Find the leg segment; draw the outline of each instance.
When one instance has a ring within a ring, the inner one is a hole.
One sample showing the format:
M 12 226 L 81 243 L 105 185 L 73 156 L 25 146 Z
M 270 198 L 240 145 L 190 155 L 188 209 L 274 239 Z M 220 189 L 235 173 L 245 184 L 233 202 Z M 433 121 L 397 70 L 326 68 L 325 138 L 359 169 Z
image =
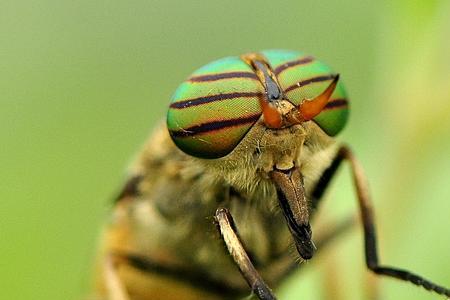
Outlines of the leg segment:
M 105 259 L 104 264 L 104 272 L 105 284 L 109 300 L 130 300 L 128 296 L 127 292 L 122 282 L 117 273 L 117 270 L 114 262 L 111 256 L 108 255 Z
M 397 278 L 401 280 L 408 281 L 416 285 L 421 286 L 428 290 L 450 297 L 450 289 L 438 285 L 420 276 L 405 270 L 380 265 L 378 259 L 376 233 L 374 223 L 374 215 L 369 194 L 367 181 L 362 168 L 350 149 L 346 146 L 342 146 L 338 151 L 337 155 L 328 169 L 326 169 L 312 193 L 313 204 L 317 205 L 318 201 L 324 192 L 328 184 L 337 170 L 339 166 L 344 159 L 349 161 L 354 182 L 360 210 L 360 214 L 363 225 L 364 232 L 366 264 L 368 268 L 376 274 L 388 276 Z
M 216 212 L 215 218 L 220 232 L 229 252 L 240 271 L 254 293 L 262 300 L 276 300 L 276 298 L 253 265 L 245 250 L 236 230 L 232 216 L 226 208 L 219 208 Z

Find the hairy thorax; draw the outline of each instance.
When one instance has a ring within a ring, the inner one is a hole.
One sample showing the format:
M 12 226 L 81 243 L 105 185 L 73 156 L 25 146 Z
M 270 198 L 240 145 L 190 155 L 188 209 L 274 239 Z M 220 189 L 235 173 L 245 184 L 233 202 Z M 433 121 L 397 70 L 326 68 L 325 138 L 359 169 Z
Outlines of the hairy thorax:
M 268 175 L 273 168 L 288 169 L 295 165 L 301 169 L 307 193 L 320 174 L 329 164 L 334 151 L 333 140 L 323 133 L 319 127 L 311 122 L 279 130 L 268 129 L 259 121 L 247 134 L 246 139 L 226 157 L 210 160 L 193 158 L 184 154 L 174 146 L 166 130 L 162 127 L 152 135 L 131 170 L 132 175 L 142 177 L 136 196 L 121 208 L 117 208 L 110 225 L 111 230 L 128 228 L 126 240 L 113 241 L 109 248 L 115 248 L 119 251 L 130 251 L 160 263 L 225 282 L 231 287 L 238 289 L 245 289 L 246 284 L 239 274 L 220 239 L 214 224 L 213 216 L 218 207 L 228 207 L 233 215 L 240 235 L 257 268 L 261 270 L 268 282 L 275 284 L 280 276 L 278 270 L 285 268 L 277 265 L 282 258 L 289 257 L 290 262 L 295 260 L 295 254 L 291 245 L 291 237 L 283 217 L 278 208 L 275 189 Z M 122 249 L 123 245 L 127 245 L 127 249 Z

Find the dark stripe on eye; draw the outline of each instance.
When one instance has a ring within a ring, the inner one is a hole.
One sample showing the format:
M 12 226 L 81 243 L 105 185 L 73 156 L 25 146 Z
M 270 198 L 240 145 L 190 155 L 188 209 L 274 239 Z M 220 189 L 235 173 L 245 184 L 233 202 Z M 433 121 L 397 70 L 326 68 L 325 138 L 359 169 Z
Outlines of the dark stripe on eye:
M 348 106 L 348 102 L 347 99 L 343 98 L 339 98 L 341 99 L 336 99 L 332 101 L 328 102 L 324 109 L 325 110 L 338 109 L 343 108 Z
M 204 75 L 194 76 L 188 79 L 188 81 L 193 82 L 202 82 L 215 81 L 225 79 L 244 78 L 248 78 L 258 80 L 257 75 L 251 72 L 230 72 L 228 73 L 221 73 Z
M 214 131 L 242 125 L 256 122 L 260 118 L 261 113 L 250 115 L 239 118 L 223 120 L 215 121 L 210 122 L 192 126 L 181 130 L 173 131 L 175 130 L 170 130 L 170 134 L 174 137 L 188 137 L 211 132 Z
M 289 92 L 295 89 L 303 87 L 312 83 L 319 82 L 327 81 L 328 80 L 334 79 L 335 75 L 329 74 L 331 75 L 327 75 L 319 76 L 307 79 L 304 80 L 296 83 L 297 84 L 292 85 L 285 89 L 285 93 Z
M 242 98 L 259 97 L 263 95 L 261 92 L 236 92 L 234 93 L 228 93 L 212 95 L 204 97 L 200 97 L 176 102 L 170 104 L 170 108 L 177 109 L 182 109 L 194 106 L 200 105 L 217 101 L 232 99 L 237 98 Z
M 277 76 L 278 75 L 285 70 L 292 67 L 300 65 L 307 64 L 315 60 L 314 59 L 312 56 L 308 56 L 292 61 L 290 61 L 275 68 L 274 72 Z

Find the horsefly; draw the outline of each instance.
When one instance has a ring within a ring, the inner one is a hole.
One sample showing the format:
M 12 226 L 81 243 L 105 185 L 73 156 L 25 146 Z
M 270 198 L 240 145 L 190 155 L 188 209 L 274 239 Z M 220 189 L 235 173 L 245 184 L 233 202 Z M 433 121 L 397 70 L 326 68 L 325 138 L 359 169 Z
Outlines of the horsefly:
M 105 230 L 102 243 L 95 299 L 133 300 L 162 299 L 236 299 L 252 294 L 260 299 L 276 299 L 270 287 L 279 284 L 298 264 L 289 248 L 294 245 L 302 261 L 312 259 L 316 250 L 310 221 L 330 181 L 343 161 L 349 161 L 352 173 L 364 232 L 366 266 L 375 274 L 393 277 L 449 297 L 450 290 L 408 271 L 382 265 L 378 260 L 373 210 L 363 170 L 350 148 L 336 143 L 334 138 L 345 126 L 349 112 L 347 95 L 338 75 L 322 62 L 296 51 L 270 50 L 217 60 L 197 70 L 177 88 L 168 111 L 167 123 L 157 128 L 135 162 L 128 180 L 116 199 L 110 222 Z M 323 242 L 316 239 L 317 246 Z

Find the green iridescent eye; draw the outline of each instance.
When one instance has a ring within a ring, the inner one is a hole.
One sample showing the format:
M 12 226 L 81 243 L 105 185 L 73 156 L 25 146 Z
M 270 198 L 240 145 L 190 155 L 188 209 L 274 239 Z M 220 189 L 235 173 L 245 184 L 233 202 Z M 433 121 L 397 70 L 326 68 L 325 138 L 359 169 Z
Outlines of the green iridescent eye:
M 253 125 L 260 117 L 262 112 L 260 101 L 261 97 L 265 97 L 265 88 L 251 67 L 238 56 L 224 58 L 213 62 L 197 70 L 185 81 L 179 86 L 174 95 L 168 111 L 167 123 L 170 134 L 175 143 L 181 150 L 190 155 L 202 158 L 218 158 L 227 155 L 236 147 Z M 282 50 L 270 50 L 261 52 L 266 58 L 275 74 L 284 93 L 291 102 L 297 105 L 304 99 L 311 99 L 320 94 L 331 82 L 333 74 L 327 66 L 309 56 L 304 55 L 298 52 Z M 327 106 L 314 120 L 327 134 L 332 136 L 338 133 L 344 126 L 348 115 L 347 102 L 343 86 L 339 82 Z
M 264 88 L 250 67 L 238 57 L 228 57 L 208 64 L 196 71 L 184 82 L 179 86 L 174 95 L 168 111 L 167 123 L 171 136 L 178 147 L 185 152 L 193 156 L 205 158 L 214 158 L 223 157 L 234 149 L 255 122 L 259 119 L 261 112 L 258 98 L 263 96 Z

